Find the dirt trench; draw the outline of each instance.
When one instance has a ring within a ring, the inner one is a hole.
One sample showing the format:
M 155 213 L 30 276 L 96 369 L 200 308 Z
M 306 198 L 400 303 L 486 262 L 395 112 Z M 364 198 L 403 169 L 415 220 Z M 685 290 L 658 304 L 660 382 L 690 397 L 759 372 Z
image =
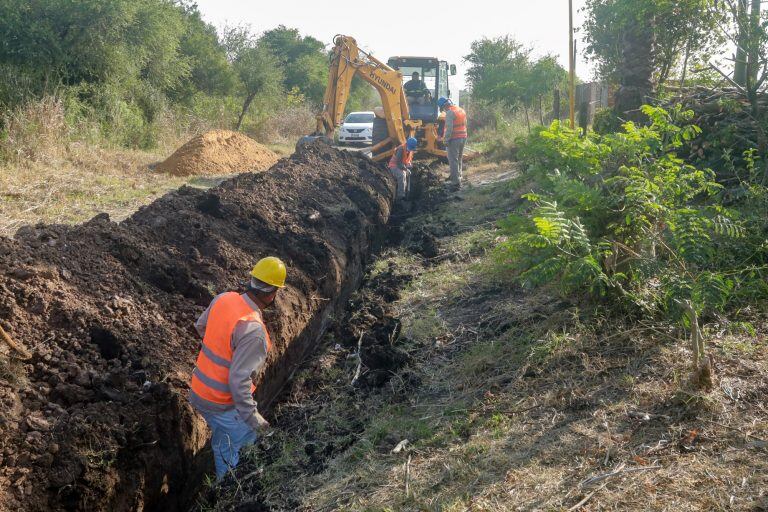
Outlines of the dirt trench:
M 21 229 L 14 239 L 0 238 L 0 325 L 33 353 L 31 360 L 20 362 L 6 344 L 0 344 L 0 510 L 87 510 L 91 511 L 180 510 L 195 485 L 207 429 L 185 402 L 186 383 L 199 346 L 192 322 L 216 293 L 237 288 L 254 260 L 266 254 L 278 255 L 290 265 L 289 286 L 266 317 L 275 345 L 256 397 L 264 406 L 275 396 L 292 371 L 359 284 L 365 264 L 390 215 L 394 184 L 385 170 L 363 157 L 315 144 L 280 162 L 263 175 L 243 174 L 207 191 L 184 187 L 147 206 L 119 225 L 104 215 L 76 227 L 41 225 Z

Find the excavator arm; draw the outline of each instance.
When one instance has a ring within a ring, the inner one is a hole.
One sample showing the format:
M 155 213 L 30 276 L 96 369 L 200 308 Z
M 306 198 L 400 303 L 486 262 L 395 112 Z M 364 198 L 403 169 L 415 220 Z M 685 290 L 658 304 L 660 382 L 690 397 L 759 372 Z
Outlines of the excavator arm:
M 388 136 L 371 148 L 372 158 L 376 161 L 386 160 L 410 135 L 421 139 L 419 150 L 422 154 L 445 158 L 447 154 L 443 143 L 438 137 L 440 122 L 426 122 L 411 119 L 408 105 L 402 85 L 402 73 L 360 49 L 355 39 L 349 36 L 337 35 L 334 39 L 334 46 L 331 56 L 328 82 L 324 97 L 322 111 L 318 114 L 316 130 L 314 134 L 301 140 L 322 137 L 333 138 L 335 130 L 342 122 L 346 104 L 349 98 L 353 78 L 357 76 L 372 85 L 378 92 L 381 99 Z M 468 149 L 465 153 L 465 161 L 478 154 Z
M 315 135 L 332 137 L 336 128 L 341 124 L 354 76 L 358 76 L 373 86 L 380 94 L 389 137 L 372 148 L 375 151 L 390 144 L 394 148 L 405 142 L 407 136 L 406 127 L 409 116 L 408 104 L 402 88 L 402 73 L 390 67 L 359 48 L 354 38 L 338 34 L 334 39 L 334 43 L 329 72 L 329 79 L 323 102 L 323 110 L 317 117 L 317 126 Z M 376 160 L 386 158 L 394 149 L 377 155 Z

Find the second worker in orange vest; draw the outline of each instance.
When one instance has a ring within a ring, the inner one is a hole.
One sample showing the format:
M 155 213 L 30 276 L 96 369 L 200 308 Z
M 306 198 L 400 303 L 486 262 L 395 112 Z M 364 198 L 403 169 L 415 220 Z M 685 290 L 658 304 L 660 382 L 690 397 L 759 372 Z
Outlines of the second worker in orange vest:
M 454 105 L 450 99 L 441 96 L 438 101 L 438 106 L 446 112 L 445 125 L 443 138 L 446 146 L 450 168 L 450 179 L 453 186 L 458 189 L 461 185 L 463 170 L 463 154 L 467 136 L 467 116 L 465 111 L 461 108 Z
M 396 199 L 401 200 L 406 199 L 410 192 L 411 172 L 414 153 L 418 146 L 418 140 L 410 136 L 406 142 L 398 147 L 393 154 L 388 164 L 389 169 L 395 179 L 397 184 L 396 195 Z
M 190 403 L 203 416 L 212 432 L 211 444 L 214 456 L 217 479 L 223 478 L 227 471 L 238 465 L 240 448 L 255 443 L 258 431 L 268 428 L 269 424 L 260 414 L 253 396 L 254 391 L 253 376 L 259 373 L 264 366 L 272 343 L 262 317 L 262 310 L 272 304 L 279 289 L 285 286 L 286 268 L 282 261 L 272 256 L 259 261 L 252 271 L 249 286 L 245 293 L 228 292 L 218 295 L 196 322 L 195 327 L 203 338 L 202 345 L 190 383 Z

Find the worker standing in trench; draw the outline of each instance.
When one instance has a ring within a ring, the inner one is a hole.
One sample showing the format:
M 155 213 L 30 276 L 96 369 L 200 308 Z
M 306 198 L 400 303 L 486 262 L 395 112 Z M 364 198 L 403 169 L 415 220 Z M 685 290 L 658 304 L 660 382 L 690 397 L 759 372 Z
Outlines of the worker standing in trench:
M 467 136 L 467 116 L 465 111 L 461 108 L 454 105 L 450 99 L 441 96 L 438 100 L 438 105 L 440 109 L 446 112 L 443 139 L 446 145 L 450 167 L 450 180 L 453 187 L 457 190 L 461 188 L 462 175 L 463 171 L 463 154 Z
M 401 200 L 406 199 L 410 191 L 411 172 L 414 153 L 418 146 L 418 139 L 409 136 L 406 142 L 398 147 L 393 154 L 387 166 L 397 182 L 396 199 Z
M 249 284 L 246 293 L 228 292 L 218 295 L 196 322 L 195 327 L 203 339 L 201 349 L 191 378 L 189 399 L 192 406 L 203 416 L 212 432 L 211 444 L 214 456 L 217 480 L 221 480 L 227 472 L 238 465 L 240 448 L 255 443 L 258 432 L 269 427 L 268 422 L 259 414 L 253 394 L 255 390 L 252 375 L 258 373 L 263 367 L 272 344 L 262 316 L 262 311 L 273 304 L 279 289 L 284 287 L 287 272 L 284 263 L 276 257 L 268 257 L 259 261 L 252 270 Z

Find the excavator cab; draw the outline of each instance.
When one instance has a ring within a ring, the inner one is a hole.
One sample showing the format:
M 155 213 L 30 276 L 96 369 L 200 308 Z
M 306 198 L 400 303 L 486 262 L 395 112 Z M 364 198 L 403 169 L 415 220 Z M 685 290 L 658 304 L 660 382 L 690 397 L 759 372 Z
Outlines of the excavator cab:
M 437 122 L 439 111 L 437 104 L 438 97 L 450 97 L 448 83 L 449 71 L 454 71 L 452 66 L 450 70 L 447 62 L 428 57 L 391 57 L 387 63 L 390 67 L 401 72 L 403 76 L 403 88 L 408 104 L 411 119 L 431 123 Z

